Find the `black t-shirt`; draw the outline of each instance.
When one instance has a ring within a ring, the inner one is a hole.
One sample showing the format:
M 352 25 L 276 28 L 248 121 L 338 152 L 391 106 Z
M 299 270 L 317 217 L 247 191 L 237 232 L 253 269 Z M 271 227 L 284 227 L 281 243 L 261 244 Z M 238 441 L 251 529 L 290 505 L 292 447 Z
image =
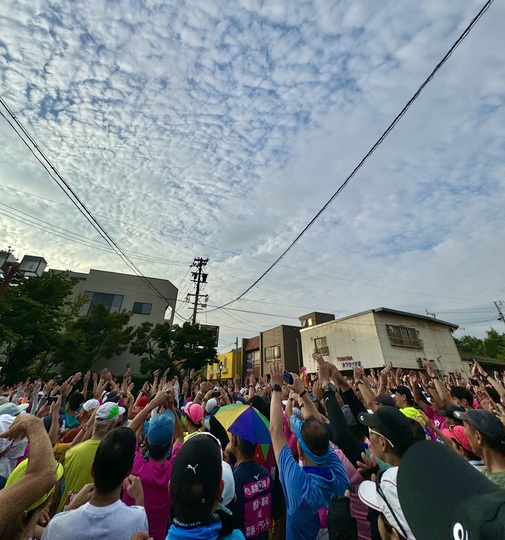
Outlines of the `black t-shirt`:
M 234 510 L 235 524 L 235 528 L 240 529 L 244 534 L 247 539 L 252 538 L 263 540 L 268 540 L 268 532 L 269 528 L 272 502 L 272 480 L 267 470 L 263 467 L 253 461 L 242 463 L 234 469 L 234 473 L 236 500 Z

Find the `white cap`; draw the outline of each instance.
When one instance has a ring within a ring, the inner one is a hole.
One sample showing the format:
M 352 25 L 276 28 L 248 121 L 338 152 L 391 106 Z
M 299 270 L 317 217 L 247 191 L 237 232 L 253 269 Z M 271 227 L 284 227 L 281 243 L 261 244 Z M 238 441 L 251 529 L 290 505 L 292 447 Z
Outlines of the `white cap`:
M 383 514 L 388 523 L 398 531 L 403 537 L 402 527 L 407 535 L 407 540 L 416 540 L 408 525 L 407 521 L 400 505 L 397 488 L 397 479 L 398 467 L 391 467 L 384 472 L 380 480 L 381 496 L 377 491 L 377 486 L 375 482 L 369 481 L 364 481 L 359 485 L 358 494 L 361 501 L 371 508 Z M 384 497 L 386 498 L 387 502 L 385 502 Z
M 223 461 L 222 464 L 222 477 L 224 484 L 221 502 L 223 506 L 227 506 L 235 497 L 235 483 L 232 468 L 227 462 Z
M 90 399 L 85 402 L 82 407 L 85 411 L 89 412 L 99 407 L 100 406 L 100 402 L 96 399 Z
M 208 400 L 205 407 L 206 412 L 209 413 L 218 405 L 217 400 L 214 398 L 212 398 Z

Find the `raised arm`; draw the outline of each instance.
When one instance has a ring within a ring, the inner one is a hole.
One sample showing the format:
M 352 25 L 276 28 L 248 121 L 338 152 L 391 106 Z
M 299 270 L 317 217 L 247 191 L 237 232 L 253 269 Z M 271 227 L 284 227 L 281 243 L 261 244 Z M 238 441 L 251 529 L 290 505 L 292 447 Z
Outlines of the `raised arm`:
M 18 482 L 0 490 L 0 538 L 4 538 L 4 531 L 8 523 L 17 519 L 20 514 L 47 493 L 56 484 L 56 466 L 51 443 L 42 420 L 30 414 L 23 414 L 16 417 L 10 428 L 0 435 L 0 437 L 15 441 L 27 437 L 29 444 L 29 459 L 25 475 Z
M 282 374 L 283 372 L 280 362 L 273 362 L 270 373 L 273 392 L 272 393 L 270 408 L 270 431 L 275 457 L 278 464 L 279 460 L 279 456 L 283 448 L 288 444 L 284 434 L 283 427 L 282 396 L 282 392 L 278 388 L 282 388 L 283 380 Z

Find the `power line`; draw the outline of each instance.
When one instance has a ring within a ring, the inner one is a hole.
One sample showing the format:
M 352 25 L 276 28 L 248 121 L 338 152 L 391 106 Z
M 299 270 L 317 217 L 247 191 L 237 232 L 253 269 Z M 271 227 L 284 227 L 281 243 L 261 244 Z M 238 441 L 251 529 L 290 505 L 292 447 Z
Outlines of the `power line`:
M 100 235 L 106 241 L 129 268 L 135 272 L 151 289 L 157 293 L 162 300 L 166 302 L 164 295 L 150 282 L 122 250 L 115 241 L 97 220 L 53 164 L 38 145 L 34 139 L 24 127 L 11 110 L 0 95 L 0 103 L 11 117 L 15 124 L 26 137 L 32 146 L 26 140 L 7 117 L 0 111 L 1 115 L 7 122 L 25 145 L 50 176 L 86 219 Z M 39 155 L 34 150 L 35 148 Z
M 388 136 L 433 78 L 467 36 L 476 24 L 488 9 L 494 0 L 488 0 L 459 37 L 410 99 L 400 112 L 394 119 L 380 137 L 336 191 L 282 253 L 247 289 L 234 299 L 219 307 L 222 308 L 231 304 L 239 300 L 259 283 L 287 254 L 296 244 L 322 214 L 341 193 L 369 158 Z

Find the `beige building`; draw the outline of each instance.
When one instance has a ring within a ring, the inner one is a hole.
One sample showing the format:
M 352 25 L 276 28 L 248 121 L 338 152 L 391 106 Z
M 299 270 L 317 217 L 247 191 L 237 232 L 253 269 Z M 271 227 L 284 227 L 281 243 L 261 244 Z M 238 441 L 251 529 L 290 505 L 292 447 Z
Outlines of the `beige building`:
M 91 269 L 88 274 L 84 273 L 70 272 L 70 278 L 77 282 L 72 293 L 76 297 L 83 295 L 87 300 L 80 310 L 79 315 L 86 315 L 93 304 L 102 303 L 112 312 L 117 312 L 125 310 L 133 313 L 129 324 L 137 326 L 146 321 L 154 324 L 166 322 L 173 323 L 178 290 L 171 282 L 167 280 L 147 277 L 148 282 L 152 284 L 152 289 L 140 276 Z M 107 367 L 115 374 L 122 374 L 129 364 L 134 374 L 140 371 L 140 357 L 132 355 L 127 351 L 119 356 L 110 358 L 97 363 L 94 367 L 95 371 Z
M 309 373 L 316 373 L 316 365 L 311 356 L 315 349 L 334 363 L 342 370 L 348 370 L 357 365 L 366 368 L 381 368 L 391 362 L 395 368 L 412 369 L 421 369 L 423 361 L 429 360 L 434 368 L 444 373 L 465 370 L 452 335 L 458 325 L 433 318 L 381 307 L 339 319 L 314 325 L 307 325 L 300 330 L 303 362 Z

